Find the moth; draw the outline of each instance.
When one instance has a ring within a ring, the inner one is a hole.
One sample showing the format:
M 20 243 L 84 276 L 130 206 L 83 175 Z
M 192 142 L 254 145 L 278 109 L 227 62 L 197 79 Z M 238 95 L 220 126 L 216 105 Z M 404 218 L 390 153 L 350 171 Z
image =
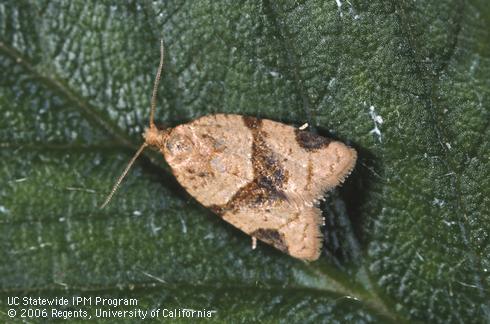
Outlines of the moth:
M 160 151 L 180 184 L 198 201 L 229 223 L 251 236 L 254 241 L 258 239 L 296 258 L 312 261 L 319 257 L 322 243 L 321 225 L 322 219 L 318 203 L 326 192 L 343 182 L 354 168 L 357 155 L 355 150 L 341 142 L 271 120 L 233 114 L 216 114 L 201 117 L 191 122 L 162 130 L 157 128 L 154 123 L 157 89 L 163 67 L 164 51 L 162 42 L 159 68 L 155 80 L 151 104 L 150 123 L 143 136 L 144 142 L 117 181 L 102 207 L 108 203 L 136 159 L 148 145 L 154 147 Z

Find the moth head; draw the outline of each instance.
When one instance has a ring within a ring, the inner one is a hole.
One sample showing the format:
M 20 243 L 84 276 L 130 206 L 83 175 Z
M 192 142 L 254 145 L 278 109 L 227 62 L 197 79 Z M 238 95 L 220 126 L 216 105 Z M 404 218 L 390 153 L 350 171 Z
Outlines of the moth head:
M 168 136 L 170 130 L 169 129 L 165 130 L 159 130 L 158 128 L 154 127 L 148 127 L 150 128 L 146 128 L 145 132 L 143 133 L 143 137 L 145 141 L 146 144 L 159 148 L 161 148 L 164 146 Z
M 145 141 L 140 147 L 130 161 L 121 175 L 116 182 L 111 191 L 104 202 L 100 207 L 102 209 L 108 204 L 119 187 L 122 181 L 127 174 L 134 163 L 138 157 L 148 145 L 158 146 L 161 142 L 163 145 L 166 132 L 158 130 L 154 122 L 154 114 L 156 109 L 156 105 L 157 91 L 163 68 L 164 58 L 164 51 L 163 38 L 160 43 L 160 62 L 155 80 L 152 94 L 149 126 L 143 135 Z

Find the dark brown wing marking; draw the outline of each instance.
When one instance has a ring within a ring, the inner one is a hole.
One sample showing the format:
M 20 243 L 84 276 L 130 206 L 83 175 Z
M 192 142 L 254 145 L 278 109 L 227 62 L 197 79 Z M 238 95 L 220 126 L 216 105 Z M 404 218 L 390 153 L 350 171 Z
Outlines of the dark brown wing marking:
M 226 204 L 219 206 L 209 206 L 217 215 L 222 215 L 229 211 L 235 211 L 242 207 L 272 206 L 276 202 L 287 200 L 284 190 L 289 178 L 288 172 L 280 162 L 278 157 L 267 145 L 264 140 L 265 132 L 261 130 L 262 120 L 252 117 L 243 117 L 244 124 L 252 131 L 253 138 L 252 149 L 252 162 L 254 173 L 254 179 L 249 183 L 240 189 Z

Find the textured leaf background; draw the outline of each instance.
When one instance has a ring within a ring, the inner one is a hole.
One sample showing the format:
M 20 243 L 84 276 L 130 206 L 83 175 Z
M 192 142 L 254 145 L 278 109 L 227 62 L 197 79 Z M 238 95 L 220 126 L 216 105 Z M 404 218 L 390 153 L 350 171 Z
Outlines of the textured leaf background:
M 260 1 L 6 1 L 0 2 L 0 318 L 9 322 L 7 296 L 96 296 L 137 298 L 142 309 L 179 308 L 216 310 L 212 320 L 220 322 L 435 322 L 490 323 L 490 178 L 489 169 L 490 45 L 490 7 L 487 1 L 358 1 L 354 0 Z M 160 88 L 157 122 L 171 127 L 203 115 L 220 112 L 247 114 L 299 125 L 308 122 L 318 133 L 338 138 L 356 147 L 360 156 L 356 170 L 341 189 L 332 192 L 322 208 L 326 217 L 324 253 L 318 262 L 303 263 L 260 243 L 258 249 L 252 252 L 249 238 L 198 204 L 178 186 L 159 154 L 149 151 L 138 162 L 107 209 L 97 208 L 142 140 L 140 135 L 148 123 L 151 89 L 159 58 L 159 39 L 163 37 L 166 45 L 166 69 Z M 86 305 L 82 309 L 92 312 L 98 307 Z

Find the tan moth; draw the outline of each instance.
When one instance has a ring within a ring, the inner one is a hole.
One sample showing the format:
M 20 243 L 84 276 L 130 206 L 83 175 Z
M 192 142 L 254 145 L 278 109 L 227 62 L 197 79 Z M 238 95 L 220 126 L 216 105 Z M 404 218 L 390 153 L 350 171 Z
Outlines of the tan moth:
M 163 130 L 157 129 L 154 123 L 157 90 L 163 66 L 164 49 L 162 41 L 160 63 L 154 85 L 151 105 L 150 124 L 143 135 L 145 141 L 131 160 L 102 206 L 107 205 L 135 160 L 147 146 L 156 147 L 163 155 L 177 180 L 195 199 L 234 226 L 251 236 L 254 242 L 258 239 L 296 258 L 307 260 L 316 260 L 320 254 L 322 239 L 320 228 L 322 221 L 321 212 L 317 205 L 327 191 L 342 183 L 354 167 L 357 155 L 355 150 L 340 142 L 320 136 L 304 130 L 270 120 L 232 114 L 219 114 L 204 116 L 185 124 Z

